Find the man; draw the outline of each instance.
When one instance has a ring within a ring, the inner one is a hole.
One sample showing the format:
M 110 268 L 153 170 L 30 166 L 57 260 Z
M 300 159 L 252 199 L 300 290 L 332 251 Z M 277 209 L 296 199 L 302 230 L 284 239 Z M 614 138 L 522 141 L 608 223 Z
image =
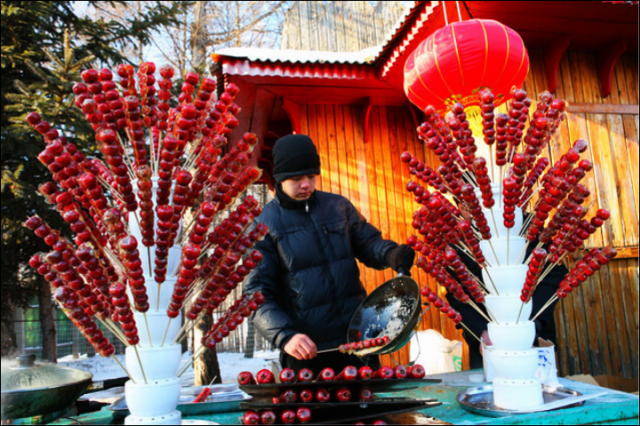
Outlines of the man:
M 318 355 L 318 350 L 335 348 L 346 342 L 348 326 L 354 313 L 367 294 L 360 280 L 356 259 L 375 269 L 391 268 L 410 270 L 415 254 L 411 248 L 382 238 L 380 232 L 363 218 L 350 201 L 339 195 L 315 190 L 320 168 L 320 159 L 313 141 L 306 135 L 289 135 L 278 140 L 273 149 L 276 196 L 263 210 L 257 220 L 269 228 L 269 234 L 256 245 L 264 257 L 259 267 L 252 271 L 245 286 L 245 292 L 262 291 L 266 300 L 252 316 L 256 329 L 276 347 L 282 350 L 280 358 L 282 366 L 294 369 L 308 368 L 317 373 L 323 368 L 330 367 L 340 371 L 346 365 L 360 366 L 367 362 L 372 368 L 380 366 L 377 356 L 362 360 L 352 355 L 342 354 L 336 351 Z
M 568 272 L 565 266 L 561 263 L 552 269 L 549 273 L 537 286 L 532 296 L 532 311 L 534 316 L 540 309 L 553 295 L 558 288 L 560 283 Z M 462 315 L 463 322 L 474 334 L 482 339 L 486 345 L 492 345 L 487 329 L 487 321 L 472 306 L 460 302 L 448 292 L 446 296 L 451 306 Z M 534 346 L 538 346 L 538 336 L 555 344 L 556 340 L 554 314 L 553 314 L 556 302 L 535 319 L 536 335 Z M 469 347 L 470 369 L 483 368 L 482 346 L 471 334 L 464 330 L 463 336 Z M 471 273 L 483 281 L 480 267 L 475 260 L 461 250 L 456 250 L 461 260 Z M 458 204 L 458 208 L 465 219 L 472 222 L 471 215 L 463 204 Z M 533 250 L 538 244 L 537 239 L 528 246 L 524 259 L 528 258 Z M 480 307 L 486 315 L 485 307 L 481 303 Z

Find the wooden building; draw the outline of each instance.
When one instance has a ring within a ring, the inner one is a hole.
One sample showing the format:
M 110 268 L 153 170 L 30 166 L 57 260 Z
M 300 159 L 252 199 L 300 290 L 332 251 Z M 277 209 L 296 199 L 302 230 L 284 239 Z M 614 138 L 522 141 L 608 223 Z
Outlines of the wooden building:
M 418 141 L 415 130 L 423 114 L 408 103 L 402 89 L 404 61 L 422 40 L 445 25 L 445 9 L 448 23 L 475 18 L 497 20 L 519 32 L 529 52 L 531 64 L 524 88 L 534 100 L 545 89 L 570 103 L 568 118 L 559 130 L 548 153 L 552 162 L 565 152 L 574 140 L 581 138 L 591 141 L 586 155 L 596 166 L 586 179 L 594 201 L 589 218 L 599 206 L 611 210 L 611 220 L 588 241 L 587 248 L 613 245 L 620 255 L 556 307 L 560 374 L 586 373 L 638 378 L 638 2 L 494 2 L 490 1 L 436 2 L 416 2 L 402 16 L 379 46 L 355 52 L 330 52 L 303 50 L 226 49 L 214 54 L 213 73 L 222 81 L 235 83 L 241 90 L 237 102 L 242 108 L 234 139 L 243 131 L 253 131 L 262 140 L 258 163 L 269 175 L 272 166 L 270 150 L 277 138 L 292 132 L 308 134 L 317 143 L 323 164 L 319 189 L 346 195 L 370 222 L 380 229 L 385 237 L 402 242 L 412 233 L 411 215 L 418 207 L 404 188 L 410 177 L 398 159 L 405 149 L 437 167 L 437 159 Z M 420 327 L 438 329 L 446 338 L 463 340 L 448 318 L 431 309 L 425 316 Z M 304 38 L 330 37 L 312 15 L 297 12 L 298 26 L 309 29 Z M 363 267 L 363 280 L 369 292 L 394 275 L 392 271 L 378 272 Z M 433 280 L 414 267 L 414 276 L 419 283 L 436 288 Z M 348 32 L 351 20 L 345 12 L 336 18 Z M 405 363 L 409 360 L 407 347 L 394 357 Z M 308 11 L 315 2 L 302 2 Z

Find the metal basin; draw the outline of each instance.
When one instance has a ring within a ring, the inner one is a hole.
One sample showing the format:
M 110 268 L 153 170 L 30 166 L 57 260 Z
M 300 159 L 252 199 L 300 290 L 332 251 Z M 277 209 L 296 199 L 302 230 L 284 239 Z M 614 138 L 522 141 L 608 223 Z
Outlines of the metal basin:
M 370 350 L 364 350 L 369 354 L 388 354 L 396 351 L 404 346 L 410 339 L 415 327 L 421 316 L 420 292 L 418 284 L 410 277 L 405 275 L 400 275 L 383 284 L 373 291 L 360 305 L 351 320 L 347 338 L 349 343 L 380 337 L 387 336 L 391 339 L 386 345 Z
M 92 382 L 93 374 L 72 368 L 58 366 L 54 364 L 35 364 L 35 355 L 18 357 L 18 365 L 8 366 L 3 362 L 1 373 L 1 416 L 2 420 L 31 417 L 63 410 L 75 402 L 85 391 Z

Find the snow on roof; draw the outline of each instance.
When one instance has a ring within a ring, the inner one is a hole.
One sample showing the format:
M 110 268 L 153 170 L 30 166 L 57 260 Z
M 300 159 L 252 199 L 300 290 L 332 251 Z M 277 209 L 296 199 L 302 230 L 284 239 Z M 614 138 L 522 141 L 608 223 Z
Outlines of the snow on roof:
M 377 57 L 377 53 L 381 50 L 381 46 L 376 46 L 356 52 L 340 52 L 320 51 L 298 50 L 287 50 L 255 48 L 225 48 L 214 53 L 214 55 L 227 57 L 244 58 L 251 61 L 268 62 L 312 63 L 324 63 L 363 64 L 372 63 Z
M 249 59 L 249 61 L 272 62 L 309 63 L 324 63 L 331 64 L 335 63 L 346 64 L 371 64 L 380 58 L 381 54 L 387 51 L 400 35 L 405 26 L 410 16 L 416 13 L 421 2 L 406 2 L 410 3 L 398 20 L 382 44 L 355 52 L 339 52 L 323 51 L 276 49 L 252 48 L 225 48 L 214 53 L 213 56 L 220 56 Z M 431 2 L 436 4 L 439 2 Z

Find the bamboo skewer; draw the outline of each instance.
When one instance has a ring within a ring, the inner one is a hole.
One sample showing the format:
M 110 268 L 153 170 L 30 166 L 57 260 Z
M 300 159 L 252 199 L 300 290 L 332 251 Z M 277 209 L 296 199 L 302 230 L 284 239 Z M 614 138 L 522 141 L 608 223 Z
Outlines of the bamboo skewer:
M 148 383 L 141 360 L 139 354 L 137 347 L 137 345 L 134 345 L 133 347 L 137 357 L 141 371 L 142 374 L 146 385 Z
M 535 321 L 536 318 L 554 302 L 560 298 L 556 295 L 558 294 L 554 294 L 547 302 L 536 314 L 532 319 L 531 321 Z
M 530 243 L 531 242 L 527 240 L 527 241 L 520 255 L 519 256 L 517 261 L 516 264 L 520 264 L 520 261 L 526 252 L 527 249 Z
M 123 333 L 113 321 L 109 318 L 105 319 L 107 320 L 101 321 L 114 335 L 117 338 L 127 347 L 131 346 L 128 342 L 126 338 Z
M 135 380 L 132 377 L 128 371 L 124 366 L 117 358 L 113 353 L 111 356 L 122 369 L 132 382 L 134 384 L 136 384 Z
M 508 228 L 507 231 L 507 259 L 505 267 L 510 265 L 509 259 L 510 261 L 510 228 Z
M 146 312 L 143 312 L 143 315 L 147 331 L 149 340 L 149 346 L 152 347 L 153 347 L 151 334 L 150 331 L 148 320 L 146 314 Z
M 468 302 L 470 306 L 471 306 L 482 316 L 488 321 L 486 322 L 491 322 L 491 320 L 477 305 L 470 298 Z
M 206 349 L 206 346 L 201 346 L 196 352 L 192 358 L 192 359 L 180 372 L 177 376 L 178 378 L 182 376 L 196 360 L 198 358 L 199 358 Z
M 536 188 L 530 195 L 527 199 L 522 202 L 519 203 L 519 205 L 523 206 L 527 205 L 527 204 L 536 193 L 540 191 L 540 190 L 543 186 L 542 185 L 538 185 Z
M 518 313 L 518 314 L 516 321 L 516 325 L 519 321 L 519 319 L 522 313 L 525 303 L 526 302 L 522 302 L 520 309 Z
M 491 213 L 492 219 L 494 226 L 495 231 L 496 233 L 496 237 L 499 238 L 500 238 L 499 235 L 496 221 L 494 213 L 493 208 L 490 209 Z
M 188 335 L 196 326 L 198 322 L 203 316 L 202 313 L 196 320 L 190 321 L 192 320 L 189 321 L 190 327 L 187 329 L 182 328 L 178 333 L 171 344 L 171 345 L 175 344 L 179 342 L 188 336 Z
M 173 319 L 171 316 L 168 321 L 160 347 L 163 347 L 168 333 L 171 322 Z
M 160 311 L 159 310 L 159 306 L 161 289 L 161 283 L 158 283 L 157 285 L 157 289 L 156 306 L 156 312 Z
M 485 261 L 485 265 L 483 268 L 486 272 L 489 279 L 495 291 L 496 295 L 500 296 L 499 295 L 499 291 L 498 293 L 497 287 L 494 282 L 487 266 L 486 267 L 487 263 Z
M 488 241 L 491 249 L 496 260 L 496 263 L 498 267 L 500 267 L 500 263 L 498 257 L 492 244 L 490 239 L 486 241 Z
M 468 332 L 477 340 L 478 340 L 479 343 L 484 344 L 484 342 L 474 333 L 465 325 L 463 324 L 465 323 L 460 322 L 459 324 Z

